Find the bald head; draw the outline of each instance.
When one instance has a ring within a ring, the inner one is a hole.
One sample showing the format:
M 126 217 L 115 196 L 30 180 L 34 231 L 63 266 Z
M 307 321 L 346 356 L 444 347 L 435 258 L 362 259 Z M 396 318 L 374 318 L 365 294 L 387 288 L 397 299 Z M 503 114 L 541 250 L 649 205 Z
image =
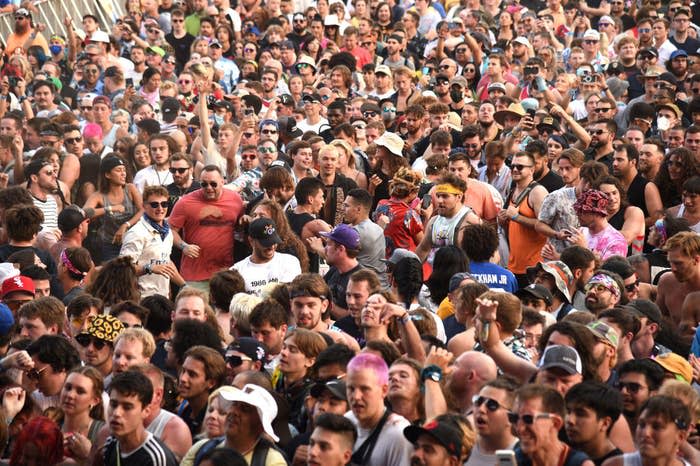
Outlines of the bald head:
M 459 405 L 465 409 L 470 408 L 472 397 L 479 392 L 485 383 L 497 377 L 497 366 L 491 357 L 484 353 L 473 351 L 466 351 L 456 358 L 453 364 L 453 370 L 448 380 L 448 388 Z
M 176 143 L 178 148 L 177 152 L 187 152 L 187 139 L 185 135 L 182 131 L 178 129 L 179 130 L 173 130 L 169 135 Z
M 482 385 L 491 380 L 495 379 L 497 376 L 497 365 L 491 357 L 484 353 L 476 351 L 467 351 L 459 356 L 455 361 L 455 365 L 459 365 L 463 370 L 475 373 L 478 379 L 481 379 Z M 477 390 L 477 391 L 481 389 L 480 385 Z

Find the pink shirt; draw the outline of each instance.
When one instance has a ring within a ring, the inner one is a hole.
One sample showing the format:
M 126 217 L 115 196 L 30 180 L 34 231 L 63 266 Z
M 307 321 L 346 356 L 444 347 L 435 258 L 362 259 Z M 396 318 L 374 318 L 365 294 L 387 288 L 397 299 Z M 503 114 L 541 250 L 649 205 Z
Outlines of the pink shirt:
M 625 237 L 617 230 L 612 226 L 608 224 L 607 227 L 598 234 L 592 235 L 587 227 L 583 227 L 583 233 L 587 241 L 589 249 L 598 254 L 601 260 L 605 260 L 611 256 L 618 255 L 625 257 L 627 256 L 628 246 Z

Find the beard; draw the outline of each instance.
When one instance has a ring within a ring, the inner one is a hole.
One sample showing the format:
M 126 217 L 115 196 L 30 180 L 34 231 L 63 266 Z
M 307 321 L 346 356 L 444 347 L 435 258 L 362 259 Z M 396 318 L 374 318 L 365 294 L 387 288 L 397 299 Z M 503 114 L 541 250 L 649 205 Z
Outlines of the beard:
M 29 26 L 27 23 L 26 25 L 24 24 L 20 25 L 16 23 L 15 22 L 14 31 L 15 33 L 19 35 L 23 35 L 29 28 Z

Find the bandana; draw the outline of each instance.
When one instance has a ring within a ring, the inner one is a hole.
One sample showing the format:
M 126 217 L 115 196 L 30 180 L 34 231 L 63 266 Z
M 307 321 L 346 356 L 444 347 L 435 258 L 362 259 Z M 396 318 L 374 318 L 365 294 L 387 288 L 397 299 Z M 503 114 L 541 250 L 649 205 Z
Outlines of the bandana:
M 449 194 L 460 195 L 464 194 L 464 192 L 458 189 L 458 188 L 451 184 L 445 183 L 436 186 L 435 194 Z
M 160 225 L 156 222 L 151 219 L 151 218 L 144 214 L 143 217 L 149 225 L 155 229 L 160 235 L 162 240 L 165 240 L 170 231 L 169 223 L 165 220 L 163 221 L 163 225 Z
M 590 189 L 579 195 L 573 207 L 576 212 L 593 213 L 598 215 L 607 216 L 607 210 L 606 210 L 609 200 L 607 195 L 601 191 Z
M 78 275 L 84 277 L 87 275 L 87 272 L 83 272 L 76 268 L 72 263 L 68 257 L 66 253 L 66 252 L 65 248 L 60 254 L 60 259 L 63 265 L 71 272 L 76 275 Z
M 613 278 L 606 274 L 596 274 L 588 281 L 587 286 L 592 285 L 603 285 L 613 296 L 618 297 L 622 294 L 618 284 Z

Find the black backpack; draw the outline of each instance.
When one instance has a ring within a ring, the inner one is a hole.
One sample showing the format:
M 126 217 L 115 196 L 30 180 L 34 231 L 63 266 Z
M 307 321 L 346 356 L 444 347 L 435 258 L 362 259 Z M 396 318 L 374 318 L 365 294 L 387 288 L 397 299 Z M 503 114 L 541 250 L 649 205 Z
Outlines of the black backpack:
M 250 466 L 265 466 L 268 453 L 270 449 L 275 449 L 286 459 L 284 460 L 289 464 L 284 453 L 271 442 L 264 438 L 260 438 L 254 448 L 253 454 Z M 199 466 L 199 464 L 206 453 L 215 448 L 225 440 L 225 436 L 221 436 L 209 440 L 201 446 L 201 447 L 197 452 L 194 461 L 194 466 Z

